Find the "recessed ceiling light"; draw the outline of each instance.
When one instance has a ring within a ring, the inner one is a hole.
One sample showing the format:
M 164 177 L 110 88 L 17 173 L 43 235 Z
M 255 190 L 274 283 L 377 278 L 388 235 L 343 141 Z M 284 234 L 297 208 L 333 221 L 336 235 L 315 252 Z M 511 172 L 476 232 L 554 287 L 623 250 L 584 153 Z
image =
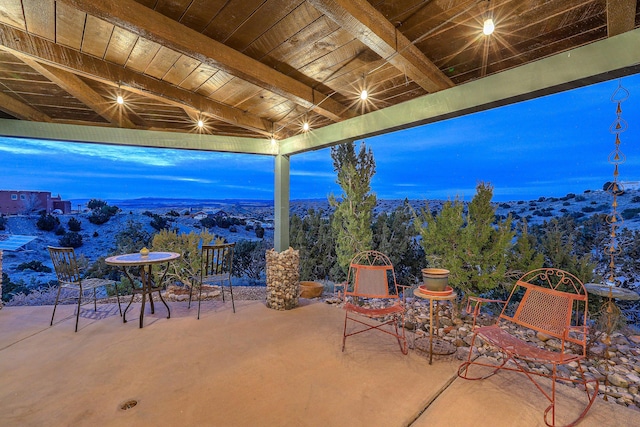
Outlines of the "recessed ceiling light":
M 366 89 L 364 91 L 363 89 L 361 93 L 360 94 L 360 99 L 362 100 L 366 100 L 368 97 L 368 93 Z
M 308 122 L 304 122 L 303 127 L 303 131 L 308 131 L 310 128 L 310 126 Z
M 124 101 L 123 97 L 121 95 L 117 95 L 116 101 L 118 103 L 116 104 L 123 105 Z
M 276 145 L 277 142 L 275 138 L 273 136 L 270 140 L 270 141 L 272 145 Z
M 199 119 L 197 122 L 197 126 L 200 128 L 203 128 L 204 127 L 204 123 L 202 119 Z
M 495 27 L 493 20 L 489 18 L 484 21 L 483 28 L 483 34 L 487 35 L 491 35 L 494 31 Z

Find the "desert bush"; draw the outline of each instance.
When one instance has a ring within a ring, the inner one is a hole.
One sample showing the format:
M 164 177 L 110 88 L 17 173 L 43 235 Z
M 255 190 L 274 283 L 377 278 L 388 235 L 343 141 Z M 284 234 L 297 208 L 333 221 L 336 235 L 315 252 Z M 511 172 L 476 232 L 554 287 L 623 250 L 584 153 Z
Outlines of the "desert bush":
M 100 209 L 105 206 L 107 206 L 107 202 L 99 199 L 92 199 L 87 203 L 87 207 L 91 210 L 95 210 Z
M 593 207 L 589 206 L 585 206 L 581 208 L 581 211 L 586 213 L 590 213 L 595 211 L 596 209 Z
M 147 210 L 143 212 L 142 215 L 150 217 L 153 217 L 154 214 L 151 211 Z
M 632 219 L 640 213 L 640 208 L 629 208 L 622 211 L 621 215 L 623 219 L 628 220 Z
M 1 214 L 0 215 L 0 230 L 5 230 L 6 228 L 7 220 L 5 216 Z
M 41 213 L 41 214 L 36 223 L 37 228 L 44 231 L 52 231 L 57 228 L 60 224 L 59 219 L 50 214 Z
M 200 247 L 204 244 L 224 243 L 224 239 L 212 234 L 205 230 L 199 233 L 192 232 L 179 234 L 174 231 L 162 230 L 153 237 L 151 249 L 155 251 L 166 251 L 175 252 L 181 254 L 180 258 L 169 264 L 166 279 L 170 282 L 181 282 L 183 285 L 191 287 L 196 283 L 199 278 L 199 273 L 202 260 Z M 156 280 L 159 280 L 167 267 L 164 266 L 155 270 Z
M 153 214 L 152 221 L 151 219 L 150 226 L 159 231 L 162 230 L 167 229 L 171 226 L 170 225 L 169 221 L 165 218 L 157 214 Z
M 216 226 L 216 221 L 214 217 L 212 216 L 207 216 L 207 217 L 200 220 L 200 222 L 201 226 L 208 229 L 212 228 Z
M 173 210 L 170 211 L 165 214 L 168 216 L 175 217 L 179 217 L 180 215 L 177 211 Z
M 110 206 L 105 202 L 101 200 L 96 199 L 92 199 L 88 204 L 92 212 L 88 219 L 92 224 L 101 225 L 109 221 L 110 218 L 117 214 L 121 210 L 116 206 Z
M 59 226 L 55 231 L 55 235 L 59 236 L 63 236 L 66 232 L 66 231 L 63 226 Z
M 140 251 L 144 247 L 150 246 L 151 240 L 151 236 L 144 228 L 140 222 L 129 219 L 125 227 L 115 235 L 115 247 L 112 254 L 132 253 Z
M 566 201 L 561 204 L 564 206 L 570 206 L 571 204 L 570 202 Z
M 577 195 L 579 196 L 575 196 L 575 200 L 578 202 L 581 202 L 586 200 L 586 197 L 581 195 Z
M 77 219 L 73 217 L 71 217 L 68 222 L 67 224 L 70 231 L 74 232 L 78 232 L 81 231 L 81 222 Z
M 640 196 L 634 196 L 631 200 L 632 203 L 640 203 Z
M 262 239 L 264 238 L 265 230 L 261 225 L 257 225 L 255 229 L 255 234 L 258 239 Z
M 60 246 L 65 247 L 70 247 L 77 248 L 83 245 L 82 235 L 76 232 L 66 232 L 59 240 Z
M 19 264 L 15 269 L 19 271 L 23 271 L 29 269 L 35 272 L 41 272 L 48 273 L 53 272 L 51 268 L 45 265 L 40 261 L 32 260 L 34 261 L 24 262 Z
M 93 235 L 91 236 L 95 238 L 99 236 L 99 233 L 96 231 L 94 231 Z
M 8 302 L 12 299 L 14 295 L 21 293 L 27 294 L 31 292 L 27 285 L 22 280 L 17 283 L 11 281 L 7 273 L 3 272 L 2 275 L 2 301 Z
M 237 231 L 238 231 L 236 226 L 234 225 L 233 225 L 229 227 L 229 231 L 233 233 L 237 233 Z
M 256 241 L 251 241 L 242 239 L 236 242 L 234 253 L 233 268 L 234 276 L 241 277 L 245 277 L 252 282 L 258 282 L 264 280 L 266 272 L 266 262 L 265 253 L 270 247 L 264 240 Z

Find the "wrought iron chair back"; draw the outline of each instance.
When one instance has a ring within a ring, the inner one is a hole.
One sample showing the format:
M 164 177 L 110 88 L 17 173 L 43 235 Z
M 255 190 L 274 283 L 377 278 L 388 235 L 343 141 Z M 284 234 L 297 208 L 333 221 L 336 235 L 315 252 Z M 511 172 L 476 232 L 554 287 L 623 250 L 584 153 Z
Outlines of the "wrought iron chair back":
M 73 248 L 59 247 L 48 247 L 48 248 L 57 277 L 60 285 L 69 285 L 80 286 L 81 281 L 81 277 L 75 253 Z
M 227 243 L 225 244 L 203 245 L 201 251 L 201 262 L 199 288 L 198 315 L 199 320 L 203 285 L 219 284 L 223 302 L 225 301 L 224 291 L 225 292 L 223 284 L 227 282 L 232 303 L 233 312 L 235 313 L 235 306 L 233 294 L 232 280 L 231 279 L 233 267 L 233 259 L 235 243 Z M 192 293 L 193 289 L 191 289 L 189 299 L 189 308 L 192 300 Z
M 488 343 L 497 347 L 504 355 L 502 364 L 497 366 L 479 359 L 472 360 L 472 351 L 470 351 L 467 361 L 460 365 L 457 375 L 466 379 L 482 379 L 490 377 L 501 369 L 524 373 L 544 395 L 550 403 L 543 414 L 547 426 L 556 426 L 556 381 L 563 381 L 579 384 L 585 390 L 588 403 L 577 419 L 567 425 L 573 425 L 582 419 L 590 408 L 597 395 L 599 381 L 585 377 L 580 361 L 586 357 L 588 333 L 588 296 L 583 284 L 577 277 L 563 270 L 552 268 L 543 268 L 528 272 L 519 279 L 514 286 L 495 325 L 476 328 L 472 340 L 472 349 L 478 336 Z M 560 341 L 560 345 L 557 351 L 539 347 L 510 332 L 514 328 L 504 328 L 506 324 L 521 330 L 531 330 L 545 334 Z M 574 362 L 578 364 L 579 378 L 565 378 L 558 375 L 557 366 Z M 529 369 L 528 362 L 541 363 L 553 366 L 550 374 Z M 493 369 L 488 375 L 476 376 L 470 374 L 470 367 L 475 365 Z M 544 388 L 540 382 L 536 381 L 536 377 L 546 377 L 551 379 L 550 391 Z M 588 382 L 593 385 L 591 392 L 587 386 Z
M 57 306 L 60 299 L 61 290 L 64 288 L 78 292 L 75 329 L 77 333 L 80 313 L 80 308 L 85 291 L 92 289 L 93 293 L 94 311 L 97 311 L 97 296 L 96 289 L 102 287 L 113 286 L 116 294 L 120 315 L 122 314 L 117 287 L 113 281 L 96 278 L 87 279 L 83 279 L 73 247 L 55 247 L 49 246 L 48 249 L 59 284 L 51 320 L 50 325 L 52 327 Z
M 344 297 L 345 319 L 342 350 L 344 351 L 347 337 L 371 330 L 378 330 L 396 337 L 403 353 L 408 353 L 404 327 L 404 320 L 405 312 L 404 301 L 400 301 L 401 286 L 397 284 L 393 265 L 386 255 L 377 251 L 364 251 L 356 255 L 350 263 L 347 280 L 344 284 Z M 365 329 L 358 329 L 348 332 L 347 327 L 349 321 L 364 325 Z M 388 304 L 379 307 L 375 300 L 385 300 Z M 395 332 L 382 327 L 386 325 L 393 325 Z M 363 317 L 371 319 L 377 323 L 363 321 Z M 362 303 L 363 299 L 367 299 L 367 306 Z M 401 322 L 401 329 L 397 327 Z

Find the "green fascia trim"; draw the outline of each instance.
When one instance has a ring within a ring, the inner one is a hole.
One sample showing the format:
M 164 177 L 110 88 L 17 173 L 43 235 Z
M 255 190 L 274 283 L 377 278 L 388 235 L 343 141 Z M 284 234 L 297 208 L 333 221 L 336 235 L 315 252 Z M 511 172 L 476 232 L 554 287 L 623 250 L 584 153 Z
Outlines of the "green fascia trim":
M 280 141 L 280 153 L 290 155 L 391 132 L 494 108 L 608 80 L 619 77 L 640 72 L 640 28 L 625 33 L 477 80 L 338 123 Z
M 278 147 L 265 138 L 260 139 L 209 135 L 203 134 L 141 130 L 79 125 L 48 123 L 6 119 L 0 119 L 0 136 L 21 137 L 88 143 L 92 143 L 160 148 L 180 149 L 266 155 L 275 156 L 278 151 Z

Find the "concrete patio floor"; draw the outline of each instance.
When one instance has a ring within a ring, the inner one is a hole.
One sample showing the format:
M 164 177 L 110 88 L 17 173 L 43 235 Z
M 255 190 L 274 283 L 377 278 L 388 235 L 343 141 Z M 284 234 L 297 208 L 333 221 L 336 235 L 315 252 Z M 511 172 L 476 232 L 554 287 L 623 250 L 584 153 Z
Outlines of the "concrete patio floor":
M 386 426 L 543 426 L 542 413 L 546 405 L 540 393 L 521 375 L 502 373 L 484 381 L 466 381 L 455 377 L 459 361 L 452 357 L 440 357 L 430 366 L 426 357 L 411 351 L 407 357 L 401 354 L 394 338 L 381 334 L 365 334 L 348 338 L 346 352 L 341 352 L 343 311 L 325 304 L 302 300 L 301 307 L 283 312 L 271 310 L 259 301 L 237 301 L 235 315 L 229 305 L 216 301 L 203 303 L 201 320 L 197 320 L 194 307 L 189 311 L 184 303 L 170 303 L 173 315 L 167 320 L 165 306 L 156 304 L 156 314 L 145 314 L 145 328 L 138 329 L 139 304 L 128 316 L 128 323 L 123 324 L 115 305 L 99 305 L 97 317 L 90 306 L 83 306 L 78 333 L 74 333 L 73 306 L 59 306 L 53 328 L 49 324 L 52 307 L 6 307 L 0 310 L 0 426 Z M 640 413 L 599 399 L 580 426 L 640 425 Z M 575 407 L 582 394 L 562 386 L 569 407 Z M 132 409 L 120 409 L 128 401 L 138 402 Z

